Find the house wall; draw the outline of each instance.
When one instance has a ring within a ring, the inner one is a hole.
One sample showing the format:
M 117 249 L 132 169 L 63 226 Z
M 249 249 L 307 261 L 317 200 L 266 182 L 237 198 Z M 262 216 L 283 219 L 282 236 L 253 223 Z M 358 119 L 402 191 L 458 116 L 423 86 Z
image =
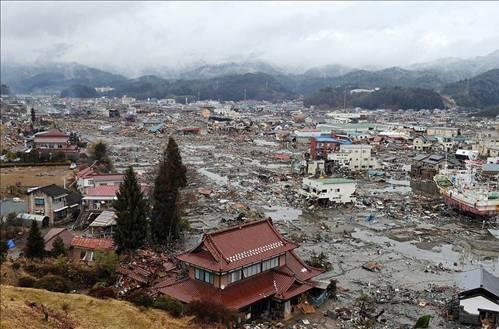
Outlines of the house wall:
M 82 252 L 85 252 L 86 253 L 85 260 L 90 261 L 89 257 L 91 257 L 91 254 L 94 252 L 91 250 L 83 249 L 75 247 L 74 247 L 70 249 L 69 254 L 69 258 L 73 261 L 78 261 L 82 260 L 81 256 Z
M 329 184 L 325 184 L 319 181 L 308 179 L 303 179 L 303 188 L 308 187 L 309 191 L 307 192 L 305 191 L 303 192 L 313 197 L 321 199 L 327 199 L 330 201 L 340 203 L 346 203 L 351 202 L 355 200 L 352 196 L 356 188 L 356 184 L 353 182 L 347 183 Z M 315 192 L 311 190 L 315 188 Z M 325 190 L 327 192 L 321 192 Z
M 54 216 L 53 209 L 58 209 L 53 207 L 52 198 L 43 193 L 39 191 L 35 191 L 29 194 L 28 203 L 28 212 L 32 214 L 38 214 L 46 216 L 49 218 L 49 226 L 53 226 L 54 222 Z M 44 199 L 44 205 L 40 206 L 35 204 L 35 199 Z
M 213 273 L 214 275 L 214 286 L 217 288 L 227 287 L 229 284 L 229 274 L 227 273 Z M 189 278 L 194 279 L 195 279 L 195 275 L 194 266 L 188 266 L 188 274 Z M 279 266 L 282 266 L 286 264 L 286 256 L 287 255 L 283 254 L 279 256 Z

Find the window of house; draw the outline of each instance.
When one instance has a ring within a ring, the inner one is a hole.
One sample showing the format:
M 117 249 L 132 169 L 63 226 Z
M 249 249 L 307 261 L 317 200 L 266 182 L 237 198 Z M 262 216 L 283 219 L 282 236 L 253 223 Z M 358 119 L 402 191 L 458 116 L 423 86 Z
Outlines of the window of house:
M 44 206 L 44 199 L 42 198 L 35 198 L 35 205 L 38 206 Z
M 198 280 L 203 281 L 208 283 L 213 284 L 214 280 L 214 276 L 212 272 L 197 268 L 195 268 L 195 278 Z
M 256 264 L 243 268 L 243 274 L 245 278 L 248 277 L 252 276 L 261 272 L 261 263 L 257 263 L 259 264 Z
M 269 259 L 262 262 L 262 271 L 265 271 L 279 266 L 279 257 L 275 257 L 270 259 Z
M 242 279 L 242 274 L 241 270 L 237 270 L 235 271 L 229 272 L 229 283 L 232 283 L 238 281 Z

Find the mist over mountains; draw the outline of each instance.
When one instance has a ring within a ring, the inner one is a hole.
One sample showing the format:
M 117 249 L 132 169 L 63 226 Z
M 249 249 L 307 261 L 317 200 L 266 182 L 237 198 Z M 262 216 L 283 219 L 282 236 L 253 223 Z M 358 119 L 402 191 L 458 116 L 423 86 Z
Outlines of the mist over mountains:
M 499 88 L 499 82 L 494 72 L 486 75 L 488 83 L 477 83 L 483 80 L 480 75 L 495 69 L 499 69 L 499 49 L 487 55 L 467 59 L 447 58 L 425 63 L 414 64 L 407 67 L 393 67 L 374 70 L 361 69 L 335 64 L 311 68 L 298 73 L 260 61 L 229 62 L 220 64 L 202 64 L 196 67 L 170 68 L 147 69 L 150 74 L 133 78 L 75 63 L 54 63 L 39 65 L 25 65 L 9 63 L 1 63 L 1 83 L 8 85 L 12 92 L 20 94 L 60 94 L 78 96 L 78 90 L 86 90 L 85 95 L 92 95 L 84 86 L 92 88 L 107 86 L 115 89 L 105 95 L 118 97 L 126 95 L 142 99 L 181 96 L 190 96 L 194 99 L 240 100 L 245 99 L 276 101 L 304 96 L 309 97 L 326 88 L 398 88 L 409 89 L 413 88 L 429 90 L 457 97 L 458 103 L 464 106 L 487 106 L 495 102 L 495 98 L 490 96 Z M 471 79 L 473 88 L 463 91 L 462 84 L 464 79 Z M 472 90 L 472 100 L 468 99 L 468 90 Z M 397 90 L 397 97 L 401 97 L 401 91 Z M 481 92 L 481 88 L 486 88 L 487 92 Z M 484 94 L 487 100 L 480 100 Z

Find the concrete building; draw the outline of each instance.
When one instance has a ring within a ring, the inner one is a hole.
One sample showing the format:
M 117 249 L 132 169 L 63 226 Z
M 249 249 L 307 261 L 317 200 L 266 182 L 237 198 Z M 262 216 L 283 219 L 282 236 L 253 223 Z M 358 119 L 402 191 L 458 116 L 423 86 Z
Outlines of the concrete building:
M 363 144 L 352 144 L 350 145 L 344 144 L 340 146 L 339 152 L 336 152 L 328 154 L 328 160 L 332 160 L 335 166 L 348 167 L 352 171 L 359 171 L 371 169 L 377 169 L 381 167 L 381 163 L 371 154 L 372 146 Z
M 72 192 L 65 189 L 54 184 L 33 189 L 28 192 L 28 212 L 32 214 L 43 215 L 49 217 L 49 225 L 52 226 L 58 221 L 65 219 L 69 215 L 73 215 L 73 213 L 79 212 L 81 201 L 81 195 L 76 192 Z
M 460 135 L 460 131 L 459 128 L 449 127 L 428 127 L 427 130 L 427 135 L 432 136 L 453 137 Z
M 478 151 L 479 155 L 486 157 L 491 157 L 498 156 L 499 152 L 499 131 L 483 131 L 478 133 L 476 137 L 477 143 L 473 145 L 473 149 Z
M 316 179 L 304 178 L 302 184 L 302 188 L 300 192 L 303 195 L 314 199 L 323 200 L 327 200 L 331 202 L 343 204 L 356 201 L 353 195 L 356 189 L 356 183 L 352 180 L 340 178 L 322 178 Z

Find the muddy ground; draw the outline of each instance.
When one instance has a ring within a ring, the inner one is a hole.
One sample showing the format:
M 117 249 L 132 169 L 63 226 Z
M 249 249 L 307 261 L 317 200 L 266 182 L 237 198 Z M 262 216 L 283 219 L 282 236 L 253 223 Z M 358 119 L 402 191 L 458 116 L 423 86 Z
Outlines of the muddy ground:
M 198 188 L 212 190 L 211 196 L 197 195 L 197 201 L 186 210 L 193 228 L 197 228 L 200 235 L 204 229 L 218 228 L 233 220 L 241 213 L 248 217 L 271 217 L 285 236 L 301 244 L 298 253 L 306 260 L 313 254 L 325 253 L 333 268 L 318 278 L 325 280 L 336 279 L 340 288 L 339 298 L 322 306 L 315 315 L 304 316 L 320 327 L 350 327 L 347 321 L 334 320 L 326 316 L 327 311 L 340 307 L 352 308 L 357 298 L 364 293 L 376 297 L 376 310 L 385 310 L 378 327 L 395 328 L 413 325 L 421 315 L 432 314 L 433 328 L 456 328 L 457 324 L 447 321 L 446 304 L 455 294 L 460 272 L 482 266 L 499 276 L 499 243 L 485 228 L 498 226 L 490 222 L 483 227 L 481 222 L 456 213 L 444 205 L 438 195 L 427 195 L 412 190 L 408 177 L 400 172 L 394 173 L 394 177 L 381 180 L 356 175 L 358 200 L 355 204 L 325 207 L 303 201 L 296 193 L 303 177 L 291 173 L 291 164 L 271 161 L 271 155 L 290 148 L 269 139 L 263 148 L 260 138 L 232 139 L 228 145 L 226 137 L 216 138 L 201 138 L 181 139 L 184 160 L 193 172 L 190 187 L 193 193 Z M 361 265 L 375 261 L 381 269 L 374 272 L 363 269 Z M 304 148 L 291 149 L 297 156 Z M 368 215 L 374 215 L 374 220 L 368 221 Z M 221 153 L 219 145 L 226 145 Z M 192 237 L 191 242 L 196 242 L 198 237 Z M 301 323 L 297 318 L 290 323 Z

